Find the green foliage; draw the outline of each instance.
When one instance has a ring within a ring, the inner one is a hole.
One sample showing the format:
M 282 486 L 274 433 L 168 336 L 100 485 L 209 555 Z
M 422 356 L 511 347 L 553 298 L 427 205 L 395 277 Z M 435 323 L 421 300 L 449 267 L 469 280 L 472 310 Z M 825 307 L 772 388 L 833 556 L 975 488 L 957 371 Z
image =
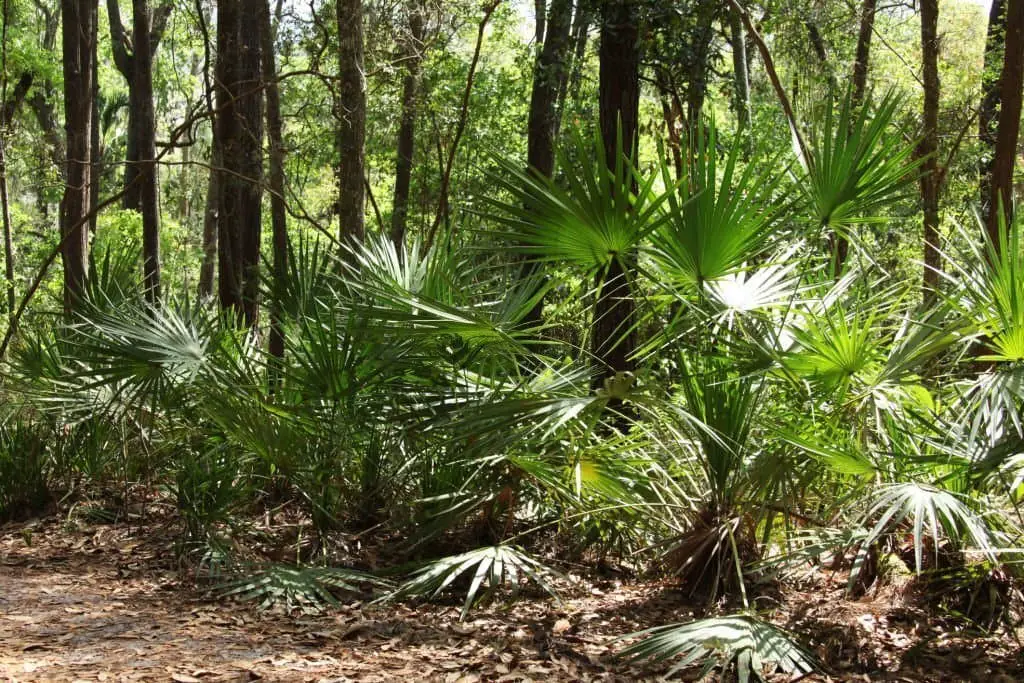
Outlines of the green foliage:
M 621 649 L 617 655 L 629 662 L 648 660 L 659 664 L 675 660 L 668 673 L 670 676 L 685 668 L 703 662 L 700 678 L 704 678 L 717 666 L 725 672 L 734 666 L 739 681 L 765 681 L 765 664 L 790 676 L 811 674 L 818 668 L 815 657 L 788 633 L 769 623 L 747 614 L 704 619 L 687 623 L 662 626 L 622 637 L 640 639 Z
M 433 561 L 418 570 L 405 582 L 387 596 L 388 600 L 436 597 L 462 576 L 471 577 L 459 619 L 464 619 L 474 605 L 491 599 L 497 590 L 507 583 L 518 592 L 520 580 L 531 581 L 553 597 L 558 597 L 546 579 L 554 572 L 518 548 L 506 544 L 484 548 Z
M 216 591 L 220 599 L 232 598 L 242 601 L 258 603 L 260 609 L 282 607 L 287 610 L 298 609 L 306 613 L 319 613 L 330 607 L 338 606 L 337 593 L 362 594 L 365 586 L 378 587 L 387 586 L 386 582 L 363 572 L 336 567 L 304 566 L 292 566 L 274 564 L 262 567 L 255 567 L 245 571 L 239 576 L 217 586 Z

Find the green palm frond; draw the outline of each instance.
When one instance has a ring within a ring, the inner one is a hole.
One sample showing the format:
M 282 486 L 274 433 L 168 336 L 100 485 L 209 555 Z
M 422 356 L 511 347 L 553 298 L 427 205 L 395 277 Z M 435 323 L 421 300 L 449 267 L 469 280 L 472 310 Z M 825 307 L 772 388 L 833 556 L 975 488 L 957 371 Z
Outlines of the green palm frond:
M 622 151 L 620 138 L 618 158 L 612 169 L 607 166 L 603 144 L 597 132 L 592 141 L 586 141 L 578 131 L 573 134 L 572 157 L 580 161 L 570 162 L 564 154 L 559 154 L 560 177 L 553 180 L 523 169 L 516 161 L 498 160 L 498 173 L 492 174 L 491 182 L 508 194 L 509 200 L 489 200 L 497 218 L 504 227 L 504 236 L 511 248 L 536 261 L 568 262 L 592 272 L 599 272 L 615 260 L 631 252 L 644 237 L 665 220 L 662 206 L 669 194 L 656 192 L 657 173 L 644 177 Z
M 855 585 L 868 552 L 881 538 L 902 528 L 909 527 L 913 541 L 916 573 L 923 570 L 926 539 L 930 540 L 934 551 L 938 553 L 940 542 L 945 539 L 960 548 L 970 545 L 995 561 L 993 535 L 983 517 L 972 508 L 972 502 L 966 497 L 935 486 L 912 482 L 885 485 L 877 488 L 864 521 L 875 520 L 859 549 L 849 581 L 850 589 Z
M 829 106 L 820 125 L 813 128 L 809 137 L 809 157 L 802 160 L 806 176 L 804 191 L 817 225 L 843 230 L 857 224 L 883 220 L 876 212 L 917 181 L 917 170 L 925 159 L 914 158 L 915 144 L 904 140 L 890 130 L 901 102 L 894 92 L 890 92 L 874 107 L 856 107 L 848 93 L 840 106 L 838 117 Z
M 433 599 L 463 575 L 471 577 L 460 619 L 464 619 L 473 605 L 490 599 L 499 588 L 507 583 L 517 590 L 521 579 L 533 582 L 552 597 L 559 597 L 548 580 L 557 574 L 516 547 L 508 545 L 496 545 L 433 561 L 413 574 L 408 580 L 387 596 L 386 600 L 397 600 L 413 598 Z
M 779 169 L 778 159 L 767 159 L 740 165 L 745 143 L 740 136 L 735 139 L 721 167 L 718 158 L 718 138 L 714 124 L 700 129 L 694 140 L 688 177 L 673 189 L 667 181 L 665 220 L 659 221 L 651 236 L 650 254 L 658 272 L 654 282 L 667 282 L 678 289 L 702 291 L 704 283 L 735 274 L 773 246 L 777 226 L 786 202 L 778 196 L 783 173 Z
M 618 657 L 630 662 L 648 660 L 659 664 L 675 660 L 667 675 L 672 675 L 686 667 L 703 664 L 701 679 L 717 666 L 724 670 L 735 667 L 738 680 L 744 683 L 751 680 L 763 681 L 766 665 L 790 675 L 806 675 L 818 669 L 816 658 L 787 632 L 763 620 L 747 615 L 733 615 L 704 619 L 687 623 L 667 625 L 627 635 L 622 638 L 641 638 L 618 652 Z
M 247 602 L 257 602 L 261 609 L 281 606 L 289 610 L 295 608 L 308 612 L 318 613 L 329 607 L 334 607 L 339 604 L 335 593 L 364 594 L 367 588 L 383 588 L 389 586 L 387 582 L 364 572 L 338 567 L 271 565 L 254 568 L 216 587 L 215 592 L 221 599 L 232 598 Z

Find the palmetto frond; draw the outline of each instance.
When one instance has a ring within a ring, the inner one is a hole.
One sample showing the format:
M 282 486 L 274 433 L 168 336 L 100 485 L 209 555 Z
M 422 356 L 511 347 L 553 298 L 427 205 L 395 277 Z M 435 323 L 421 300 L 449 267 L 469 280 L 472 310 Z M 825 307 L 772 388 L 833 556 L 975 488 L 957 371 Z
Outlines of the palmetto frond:
M 786 202 L 779 195 L 780 182 L 784 176 L 778 165 L 778 159 L 767 159 L 741 164 L 744 143 L 738 135 L 721 166 L 718 158 L 718 138 L 714 124 L 700 129 L 693 143 L 688 176 L 681 182 L 667 192 L 665 220 L 659 221 L 651 235 L 650 255 L 658 275 L 654 280 L 686 291 L 701 290 L 705 283 L 735 274 L 771 247 L 778 236 L 774 234 Z
M 474 604 L 490 598 L 499 588 L 507 583 L 517 590 L 521 579 L 533 582 L 553 597 L 558 596 L 547 580 L 556 574 L 520 549 L 509 545 L 496 545 L 433 561 L 418 571 L 385 598 L 389 600 L 436 597 L 463 575 L 471 576 L 460 618 L 464 619 Z
M 747 615 L 734 615 L 699 620 L 687 623 L 662 626 L 628 635 L 623 638 L 639 637 L 638 641 L 620 650 L 618 656 L 629 662 L 649 660 L 659 664 L 675 660 L 669 671 L 669 676 L 689 666 L 703 664 L 701 679 L 717 666 L 725 670 L 734 666 L 739 681 L 764 680 L 765 665 L 791 675 L 806 675 L 818 669 L 815 657 L 787 632 L 763 620 Z
M 578 132 L 573 134 L 574 158 L 585 161 L 569 162 L 563 154 L 559 159 L 560 176 L 554 179 L 539 176 L 510 161 L 498 160 L 498 172 L 492 176 L 492 182 L 509 195 L 509 200 L 489 200 L 504 228 L 503 235 L 513 249 L 534 260 L 564 262 L 576 265 L 590 272 L 597 272 L 605 268 L 614 260 L 632 251 L 642 239 L 666 220 L 662 207 L 668 195 L 656 191 L 657 173 L 644 177 L 621 150 L 612 169 L 607 166 L 603 144 L 598 136 L 589 142 Z
M 877 211 L 917 181 L 917 170 L 924 160 L 914 158 L 915 144 L 904 141 L 890 130 L 901 100 L 891 91 L 874 107 L 856 107 L 849 94 L 843 99 L 837 116 L 829 106 L 820 125 L 812 128 L 809 138 L 809 157 L 801 160 L 806 176 L 804 191 L 815 222 L 821 226 L 842 230 L 856 224 L 880 220 Z
M 261 609 L 279 606 L 289 609 L 297 608 L 305 612 L 322 612 L 325 608 L 337 606 L 336 592 L 363 594 L 366 587 L 381 588 L 389 585 L 386 581 L 360 571 L 337 567 L 273 565 L 251 568 L 238 577 L 221 584 L 215 590 L 220 598 L 234 598 L 242 601 L 257 602 Z

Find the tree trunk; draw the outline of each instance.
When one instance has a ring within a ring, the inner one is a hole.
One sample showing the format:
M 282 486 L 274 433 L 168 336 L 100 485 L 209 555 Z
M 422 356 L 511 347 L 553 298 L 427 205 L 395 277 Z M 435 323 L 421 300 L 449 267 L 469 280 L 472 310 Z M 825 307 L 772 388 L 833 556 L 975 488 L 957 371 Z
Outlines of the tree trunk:
M 616 163 L 618 131 L 622 130 L 622 149 L 631 157 L 637 148 L 640 91 L 639 68 L 640 63 L 638 6 L 636 0 L 603 0 L 601 7 L 601 24 L 599 80 L 599 111 L 600 127 L 607 162 L 611 167 Z M 634 266 L 635 254 L 618 254 L 613 257 L 606 271 L 597 275 L 600 294 L 595 304 L 592 337 L 592 352 L 600 367 L 595 377 L 595 385 L 600 386 L 604 379 L 633 368 L 632 354 L 636 346 L 636 335 L 634 330 L 635 306 L 629 287 L 629 272 Z
M 694 135 L 701 118 L 705 97 L 707 92 L 710 51 L 711 42 L 713 37 L 713 22 L 718 4 L 717 0 L 701 0 L 696 7 L 697 21 L 691 44 L 691 58 L 689 63 L 686 94 L 687 110 L 687 125 L 690 135 Z
M 663 68 L 658 65 L 655 69 L 655 81 L 658 91 L 663 120 L 665 124 L 668 143 L 672 156 L 677 180 L 681 180 L 685 173 L 681 135 L 677 126 L 681 113 L 676 105 L 678 98 L 673 95 L 674 86 L 669 83 L 670 77 Z
M 578 101 L 584 66 L 589 29 L 593 19 L 590 3 L 591 0 L 577 0 L 572 29 L 572 57 L 570 75 L 564 91 L 560 96 L 559 110 L 564 112 L 564 103 L 567 96 Z
M 134 135 L 137 145 L 137 177 L 139 206 L 142 216 L 144 285 L 148 304 L 155 306 L 159 304 L 161 292 L 160 277 L 160 231 L 155 139 L 155 121 L 152 72 L 152 52 L 150 40 L 150 12 L 148 0 L 133 0 L 133 43 L 135 50 L 133 57 L 134 74 L 129 97 L 130 107 L 134 112 Z
M 1005 54 L 1000 81 L 1000 95 L 1001 107 L 999 115 L 995 150 L 992 167 L 991 196 L 986 228 L 994 244 L 998 245 L 998 234 L 999 216 L 1001 211 L 1007 225 L 1011 224 L 1013 213 L 1013 178 L 1017 155 L 1017 148 L 1024 83 L 1024 0 L 1008 0 L 1006 14 Z
M 856 107 L 862 103 L 866 90 L 867 78 L 869 67 L 870 47 L 873 34 L 877 0 L 863 0 L 861 18 L 852 76 L 853 84 L 852 102 Z
M 203 254 L 200 268 L 199 285 L 199 298 L 211 297 L 213 293 L 213 287 L 218 260 L 218 214 L 220 206 L 220 179 L 223 162 L 219 142 L 215 132 L 212 141 L 206 198 L 203 220 L 202 247 Z
M 407 226 L 412 173 L 415 148 L 415 129 L 424 33 L 422 7 L 419 0 L 413 0 L 409 12 L 409 33 L 406 45 L 405 56 L 406 72 L 403 83 L 401 118 L 397 144 L 397 151 L 391 232 L 390 237 L 400 255 L 402 254 Z
M 139 39 L 140 26 L 147 31 L 143 41 L 146 46 L 143 61 L 149 64 L 149 93 L 152 101 L 152 59 L 160 43 L 172 6 L 170 2 L 165 2 L 150 13 L 149 1 L 145 2 L 146 14 L 141 16 L 133 0 L 133 26 L 130 39 L 121 19 L 119 0 L 107 0 L 108 22 L 110 26 L 111 46 L 114 64 L 126 82 L 129 95 L 128 119 L 124 173 L 124 186 L 125 192 L 122 202 L 123 208 L 142 212 L 143 208 L 143 194 L 146 190 L 138 179 L 143 170 L 145 149 L 145 142 L 138 137 L 142 127 L 138 119 L 147 115 L 140 101 L 146 96 L 137 92 L 138 88 L 147 89 L 138 80 L 139 69 L 137 64 L 141 50 Z
M 274 296 L 271 302 L 269 348 L 270 355 L 279 361 L 284 358 L 285 345 L 282 297 L 287 277 L 287 264 L 288 244 L 286 210 L 284 197 L 285 185 L 284 165 L 285 151 L 282 135 L 282 120 L 274 50 L 274 30 L 272 26 L 268 0 L 262 16 L 261 38 L 263 78 L 265 84 L 267 132 L 270 150 L 269 161 L 269 177 L 273 254 L 272 259 Z M 277 381 L 272 377 L 272 386 Z
M 263 0 L 219 0 L 217 68 L 218 107 L 217 124 L 223 167 L 219 180 L 218 243 L 218 287 L 222 309 L 234 311 L 246 326 L 254 326 L 258 319 L 259 304 L 258 294 L 261 218 L 262 145 L 263 141 L 260 39 L 261 15 L 265 8 Z
M 362 0 L 336 0 L 337 25 L 339 38 L 339 80 L 337 109 L 338 191 L 339 234 L 342 242 L 351 241 L 362 242 L 365 233 L 364 200 L 366 98 L 363 62 L 364 58 L 362 11 Z
M 741 129 L 748 130 L 751 120 L 751 111 L 749 69 L 745 37 L 741 17 L 735 9 L 729 8 L 729 17 L 730 41 L 732 51 L 733 61 L 734 89 L 734 106 L 738 124 Z
M 90 0 L 62 0 L 62 32 L 66 150 L 65 188 L 61 206 L 62 259 L 64 266 L 64 307 L 67 314 L 74 310 L 76 301 L 83 291 L 87 272 L 88 232 L 88 218 L 90 210 L 91 154 L 91 130 L 93 87 L 93 62 L 96 33 L 94 3 Z
M 996 144 L 997 130 L 996 124 L 1000 101 L 999 75 L 1003 57 L 1005 37 L 1005 0 L 993 0 L 990 9 L 986 39 L 982 80 L 982 98 L 979 110 L 979 139 L 983 147 L 979 168 L 979 192 L 982 215 L 987 215 L 991 196 L 991 176 Z
M 938 0 L 921 0 L 920 6 L 921 12 L 922 78 L 924 86 L 923 123 L 924 131 L 919 147 L 919 153 L 927 158 L 922 168 L 920 183 L 923 217 L 924 247 L 924 292 L 926 300 L 931 300 L 938 285 L 941 266 L 939 247 L 939 197 L 941 178 L 937 157 L 938 147 L 938 117 L 940 90 L 938 67 Z
M 551 0 L 544 42 L 535 64 L 528 121 L 527 142 L 527 169 L 541 176 L 550 177 L 554 170 L 555 160 L 556 132 L 558 128 L 558 97 L 568 77 L 567 62 L 572 15 L 572 0 Z M 527 314 L 523 322 L 529 326 L 539 325 L 542 320 L 543 300 L 539 300 Z M 537 262 L 527 261 L 523 268 L 523 278 L 530 278 L 537 272 Z

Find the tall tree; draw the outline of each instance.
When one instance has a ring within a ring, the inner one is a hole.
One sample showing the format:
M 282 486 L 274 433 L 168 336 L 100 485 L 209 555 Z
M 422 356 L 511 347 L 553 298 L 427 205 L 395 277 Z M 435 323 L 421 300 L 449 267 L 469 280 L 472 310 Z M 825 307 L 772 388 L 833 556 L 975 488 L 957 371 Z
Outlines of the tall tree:
M 733 65 L 734 93 L 734 105 L 738 124 L 745 129 L 749 126 L 751 119 L 751 111 L 749 69 L 745 37 L 741 17 L 738 11 L 733 8 L 728 8 L 728 15 Z
M 618 137 L 621 129 L 621 149 L 631 156 L 636 150 L 638 138 L 640 80 L 639 15 L 637 0 L 602 0 L 599 57 L 599 124 L 608 165 L 616 163 L 619 148 Z M 636 336 L 634 328 L 635 306 L 630 289 L 629 281 L 635 258 L 635 254 L 615 254 L 606 271 L 598 275 L 599 295 L 595 305 L 592 335 L 592 353 L 601 366 L 596 377 L 598 383 L 620 371 L 627 371 L 633 368 L 632 354 L 636 347 Z
M 1024 0 L 1007 0 L 1003 67 L 1000 79 L 1000 108 L 996 141 L 992 166 L 990 203 L 986 223 L 986 228 L 994 243 L 998 245 L 999 214 L 1001 210 L 1008 225 L 1012 219 L 1013 205 L 1013 178 L 1016 160 L 1024 84 Z
M 688 52 L 688 69 L 686 96 L 687 112 L 687 125 L 691 135 L 699 124 L 708 87 L 708 77 L 711 67 L 711 46 L 714 35 L 713 24 L 719 4 L 716 0 L 698 0 L 694 9 L 696 21 L 689 43 Z
M 854 105 L 859 105 L 863 100 L 866 90 L 868 72 L 869 68 L 870 50 L 874 28 L 877 5 L 877 0 L 863 0 L 861 11 L 860 24 L 852 74 L 853 92 L 852 96 Z
M 65 123 L 66 137 L 65 187 L 61 207 L 62 256 L 64 268 L 64 305 L 66 313 L 72 311 L 77 298 L 83 290 L 87 272 L 88 236 L 88 220 L 90 212 L 91 154 L 91 124 L 93 108 L 93 60 L 95 56 L 96 28 L 96 0 L 61 0 Z
M 141 130 L 137 118 L 146 116 L 145 100 L 152 102 L 152 61 L 159 46 L 173 6 L 171 2 L 163 0 L 152 12 L 148 1 L 142 6 L 132 0 L 133 25 L 130 31 L 125 28 L 121 16 L 119 0 L 106 0 L 114 64 L 128 86 L 129 99 L 124 176 L 125 195 L 122 201 L 124 208 L 142 211 L 143 184 L 134 181 L 146 166 L 140 148 L 146 143 L 139 138 Z
M 938 67 L 938 0 L 920 0 L 921 24 L 922 78 L 924 93 L 922 114 L 924 131 L 919 146 L 919 152 L 925 159 L 919 184 L 922 202 L 924 245 L 924 289 L 926 297 L 930 297 L 938 285 L 941 262 L 939 247 L 939 197 L 942 180 L 937 156 L 938 148 L 938 121 L 940 90 Z
M 571 0 L 551 0 L 543 46 L 537 57 L 535 64 L 528 119 L 527 142 L 527 169 L 541 176 L 550 177 L 554 171 L 556 138 L 558 127 L 558 98 L 568 78 L 568 63 L 573 4 Z M 542 317 L 543 301 L 539 300 L 523 321 L 527 324 L 540 324 Z M 525 263 L 524 274 L 531 275 L 536 272 L 536 263 Z
M 336 0 L 336 15 L 339 40 L 339 71 L 337 112 L 338 192 L 338 209 L 340 237 L 343 242 L 348 240 L 363 241 L 365 231 L 364 198 L 366 104 L 362 0 Z
M 391 230 L 391 239 L 400 254 L 404 243 L 408 216 L 415 143 L 415 134 L 424 34 L 424 21 L 422 0 L 411 0 L 408 12 L 408 30 L 403 43 L 404 71 L 400 126 L 398 135 L 396 167 Z
M 152 306 L 160 301 L 160 224 L 156 160 L 155 119 L 153 89 L 153 55 L 149 0 L 133 0 L 133 43 L 134 53 L 132 59 L 134 70 L 130 95 L 131 122 L 135 127 L 133 133 L 136 143 L 137 165 L 137 178 L 130 182 L 138 183 L 139 208 L 142 216 L 144 284 L 147 299 Z M 134 188 L 126 188 L 130 193 Z
M 1002 62 L 1005 37 L 1005 0 L 992 0 L 989 13 L 985 47 L 982 80 L 982 97 L 979 109 L 979 139 L 984 148 L 979 165 L 979 193 L 983 214 L 987 211 L 991 193 L 991 175 L 996 143 L 997 129 L 996 123 L 999 107 L 1000 87 L 999 74 Z
M 269 182 L 271 213 L 272 247 L 272 268 L 275 293 L 270 312 L 270 331 L 268 349 L 272 357 L 279 359 L 284 358 L 285 348 L 283 313 L 281 306 L 283 288 L 287 277 L 288 238 L 287 233 L 287 219 L 284 195 L 285 187 L 285 150 L 282 133 L 282 118 L 274 46 L 275 31 L 271 19 L 269 0 L 266 1 L 262 14 L 261 37 L 262 70 L 266 100 L 266 120 L 269 145 Z
M 218 0 L 216 87 L 218 104 L 216 131 L 222 157 L 222 167 L 218 181 L 218 291 L 222 308 L 234 311 L 248 327 L 254 325 L 258 318 L 258 293 L 261 220 L 262 147 L 263 142 L 260 32 L 265 4 L 263 0 Z

